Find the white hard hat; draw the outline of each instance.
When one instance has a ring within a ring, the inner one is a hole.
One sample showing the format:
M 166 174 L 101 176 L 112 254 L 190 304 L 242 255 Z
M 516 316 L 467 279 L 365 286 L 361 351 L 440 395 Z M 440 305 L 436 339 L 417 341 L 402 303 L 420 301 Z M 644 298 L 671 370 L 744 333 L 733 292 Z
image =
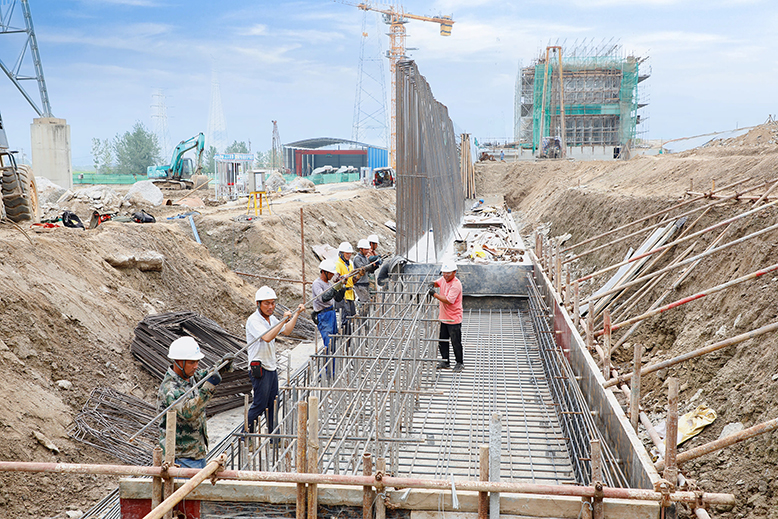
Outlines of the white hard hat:
M 366 239 L 360 239 L 357 245 L 358 250 L 359 249 L 371 249 L 370 244 L 368 240 Z
M 277 295 L 272 288 L 266 286 L 262 286 L 256 293 L 255 297 L 255 301 L 273 300 L 277 299 Z
M 355 251 L 354 250 L 350 243 L 343 241 L 345 242 L 341 242 L 338 248 L 338 252 L 348 253 L 352 253 Z
M 457 267 L 455 263 L 452 261 L 447 261 L 443 263 L 441 268 L 441 272 L 453 272 L 457 271 Z
M 371 243 L 375 243 L 380 244 L 379 239 L 379 238 L 376 234 L 372 234 L 368 236 L 367 240 Z
M 321 261 L 319 265 L 319 269 L 333 274 L 337 274 L 337 270 L 336 266 L 335 261 L 330 259 L 326 259 Z
M 192 337 L 186 336 L 177 339 L 172 342 L 169 348 L 168 358 L 174 360 L 200 360 L 204 358 L 204 355 L 201 351 L 197 341 Z

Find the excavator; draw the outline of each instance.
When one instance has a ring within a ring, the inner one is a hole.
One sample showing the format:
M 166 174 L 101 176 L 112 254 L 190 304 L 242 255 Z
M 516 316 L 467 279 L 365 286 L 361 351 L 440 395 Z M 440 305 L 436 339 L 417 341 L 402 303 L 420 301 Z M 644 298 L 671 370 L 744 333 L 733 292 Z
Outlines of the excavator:
M 201 187 L 208 183 L 208 176 L 201 174 L 205 139 L 202 132 L 196 136 L 180 142 L 174 150 L 170 164 L 161 166 L 148 166 L 147 171 L 147 177 L 153 181 L 158 187 L 168 189 L 191 189 Z M 184 155 L 187 151 L 195 149 L 197 158 L 195 167 L 191 158 L 185 158 Z
M 37 223 L 40 219 L 37 190 L 33 173 L 31 168 L 25 165 L 18 165 L 14 155 L 15 151 L 9 149 L 8 143 L 1 116 L 0 117 L 0 177 L 2 198 L 0 202 L 0 220 L 8 219 L 16 223 L 26 222 Z

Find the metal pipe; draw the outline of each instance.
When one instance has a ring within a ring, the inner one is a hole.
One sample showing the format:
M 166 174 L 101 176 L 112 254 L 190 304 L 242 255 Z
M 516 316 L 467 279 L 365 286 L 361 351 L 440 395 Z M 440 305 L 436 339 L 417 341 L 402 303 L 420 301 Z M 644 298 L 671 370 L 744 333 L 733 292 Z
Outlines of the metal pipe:
M 735 444 L 758 435 L 766 433 L 778 429 L 778 418 L 773 419 L 751 427 L 725 437 L 688 450 L 678 454 L 675 461 L 678 465 L 712 452 Z M 654 464 L 657 470 L 664 470 L 666 465 L 665 460 L 659 460 Z
M 308 426 L 307 438 L 308 472 L 316 475 L 319 471 L 318 457 L 319 459 L 319 398 L 312 395 L 308 399 Z M 318 486 L 314 483 L 309 485 L 308 492 L 308 518 L 313 519 L 318 517 Z
M 489 445 L 479 445 L 479 481 L 489 481 Z M 486 492 L 479 492 L 478 505 L 478 519 L 487 519 L 489 508 L 489 494 Z
M 713 192 L 704 194 L 683 202 L 677 204 L 668 208 L 641 218 L 639 219 L 588 239 L 581 241 L 566 248 L 561 252 L 567 252 L 581 246 L 630 227 L 642 222 L 667 213 L 679 208 L 709 197 Z M 744 183 L 752 179 L 750 177 L 720 188 L 716 191 L 722 191 Z M 745 193 L 763 186 L 765 182 L 742 192 Z M 705 209 L 708 206 L 702 206 L 692 211 L 697 211 Z M 676 217 L 678 218 L 692 213 L 685 213 Z M 717 205 L 725 200 L 708 205 Z
M 589 297 L 583 302 L 590 303 L 593 301 L 598 300 L 606 296 L 623 290 L 637 284 L 643 283 L 649 279 L 694 262 L 701 258 L 705 257 L 764 234 L 778 229 L 778 223 L 770 226 L 712 249 L 710 249 L 702 253 L 687 259 L 628 282 L 622 284 L 616 287 Z
M 373 494 L 371 485 L 365 485 L 363 488 L 363 503 L 362 505 L 363 519 L 372 519 L 372 512 Z M 365 453 L 362 458 L 363 476 L 368 477 L 372 476 L 372 458 L 370 453 Z
M 633 349 L 633 362 L 634 374 L 631 385 L 630 404 L 630 422 L 635 432 L 637 433 L 639 420 L 639 407 L 641 387 L 640 388 L 641 382 L 640 378 L 642 361 L 642 343 L 636 342 Z
M 222 467 L 222 459 L 217 460 L 213 460 L 206 465 L 206 467 L 200 470 L 188 481 L 170 496 L 165 499 L 160 505 L 144 517 L 144 519 L 161 519 L 163 515 L 169 512 L 190 493 L 205 480 L 210 477 Z
M 151 501 L 152 505 L 152 509 L 156 508 L 163 501 L 163 483 L 161 477 L 155 476 L 152 482 L 152 497 Z M 153 460 L 153 466 L 158 467 L 162 466 L 163 456 L 163 452 L 161 447 L 157 446 L 153 450 L 152 454 Z
M 502 436 L 502 430 L 501 415 L 498 413 L 493 413 L 490 420 L 489 431 L 489 482 L 500 482 Z M 490 519 L 500 519 L 500 494 L 493 491 L 490 495 L 489 509 Z
M 298 473 L 304 473 L 306 469 L 307 424 L 308 410 L 308 405 L 306 401 L 302 400 L 297 402 L 297 439 L 296 462 L 295 466 Z M 306 485 L 298 482 L 296 492 L 296 519 L 305 519 L 306 515 Z
M 0 461 L 0 472 L 68 473 L 73 474 L 90 474 L 124 476 L 142 476 L 151 477 L 162 474 L 162 468 L 150 466 L 101 465 Z M 228 480 L 285 483 L 328 484 L 346 486 L 362 486 L 375 484 L 375 477 L 367 479 L 363 476 L 324 474 L 224 470 L 219 473 L 219 479 Z M 526 493 L 536 495 L 550 495 L 588 497 L 594 497 L 596 488 L 589 486 L 567 485 L 551 485 L 515 482 L 456 481 L 457 490 L 480 492 Z M 440 490 L 447 491 L 451 489 L 451 479 L 401 478 L 384 475 L 381 481 L 384 486 L 400 489 L 409 488 Z M 703 503 L 721 505 L 735 505 L 735 496 L 731 494 L 715 493 L 703 493 L 699 495 L 693 492 L 676 491 L 670 494 L 670 501 L 692 503 L 700 497 Z M 659 502 L 663 499 L 663 494 L 652 490 L 604 487 L 604 498 L 643 500 Z M 168 470 L 172 478 L 187 478 L 195 476 L 200 470 L 174 467 Z
M 386 459 L 380 456 L 376 461 L 376 473 L 375 477 L 376 481 L 376 490 L 378 495 L 376 502 L 376 519 L 386 519 L 386 501 L 385 488 L 381 482 L 384 474 L 386 474 Z
M 649 311 L 618 323 L 611 325 L 610 330 L 615 331 L 623 327 L 685 304 L 724 290 L 744 282 L 755 279 L 765 274 L 778 270 L 778 263 L 730 281 L 710 288 Z M 604 332 L 597 332 L 600 335 Z
M 592 475 L 591 480 L 592 485 L 598 491 L 593 500 L 592 509 L 592 519 L 603 519 L 604 515 L 603 490 L 603 476 L 602 463 L 601 444 L 599 439 L 591 439 L 590 444 L 591 470 Z
M 176 439 L 177 411 L 173 410 L 168 410 L 166 414 L 165 456 L 165 465 L 169 468 L 173 466 L 175 461 Z M 164 498 L 170 497 L 174 492 L 174 485 L 173 478 L 168 474 L 164 478 Z M 173 514 L 168 514 L 169 518 Z
M 646 366 L 641 369 L 641 374 L 643 375 L 654 372 L 711 352 L 739 343 L 770 332 L 778 330 L 778 322 L 776 322 L 759 328 L 690 352 L 658 363 Z M 602 387 L 607 388 L 631 379 L 634 373 L 628 373 L 605 382 Z
M 628 259 L 601 269 L 578 279 L 577 281 L 582 282 L 590 279 L 594 277 L 619 268 L 623 266 L 667 249 L 721 227 L 763 210 L 776 204 L 778 204 L 778 200 L 768 204 L 745 212 L 717 223 L 704 229 L 677 239 L 671 242 L 638 255 L 631 257 Z

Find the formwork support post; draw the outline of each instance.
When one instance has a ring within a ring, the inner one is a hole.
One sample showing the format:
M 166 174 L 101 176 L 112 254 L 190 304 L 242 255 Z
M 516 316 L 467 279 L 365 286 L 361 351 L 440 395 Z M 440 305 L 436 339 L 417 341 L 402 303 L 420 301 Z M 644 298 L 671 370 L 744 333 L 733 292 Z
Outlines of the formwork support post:
M 363 519 L 372 519 L 372 511 L 373 495 L 372 486 L 366 484 L 363 488 Z M 362 458 L 363 470 L 363 476 L 369 477 L 373 475 L 372 470 L 372 458 L 370 453 L 365 453 Z
M 479 477 L 480 481 L 489 481 L 489 445 L 479 445 Z M 488 519 L 489 501 L 489 492 L 479 492 L 478 505 L 478 519 Z
M 165 458 L 165 466 L 172 467 L 175 462 L 176 438 L 176 426 L 177 414 L 175 410 L 169 410 L 166 414 Z M 170 497 L 174 492 L 174 482 L 172 477 L 168 476 L 164 478 L 164 498 Z M 166 512 L 165 519 L 172 518 L 172 512 Z
M 565 276 L 566 280 L 565 285 L 565 293 L 564 302 L 565 306 L 569 309 L 571 308 L 572 292 L 571 282 L 570 265 L 566 263 L 565 268 Z
M 152 509 L 156 508 L 163 501 L 163 485 L 162 478 L 154 475 L 152 482 Z M 157 446 L 153 450 L 152 454 L 153 458 L 153 466 L 158 467 L 162 465 L 163 457 L 163 451 L 161 447 Z
M 610 360 L 611 356 L 610 352 L 611 346 L 611 320 L 610 311 L 606 308 L 603 313 L 603 345 L 602 372 L 605 379 L 607 382 L 609 380 L 611 375 L 610 370 Z
M 309 396 L 308 407 L 308 429 L 307 438 L 308 446 L 307 450 L 308 468 L 308 473 L 319 473 L 319 467 L 318 461 L 319 455 L 319 398 L 316 396 Z M 308 518 L 315 519 L 318 514 L 318 484 L 310 484 L 308 488 Z
M 602 460 L 600 439 L 592 439 L 590 443 L 591 473 L 592 485 L 595 489 L 595 495 L 593 499 L 592 514 L 592 519 L 603 519 L 604 515 L 603 490 L 603 482 Z
M 557 295 L 558 293 L 561 299 L 562 295 L 561 290 L 562 267 L 561 254 L 561 246 L 558 238 L 555 242 L 555 284 Z
M 630 421 L 634 430 L 637 434 L 639 419 L 639 408 L 641 388 L 641 380 L 640 373 L 642 366 L 642 344 L 637 342 L 634 344 L 633 369 L 635 374 L 631 381 L 630 410 Z
M 307 428 L 308 406 L 307 402 L 303 400 L 297 402 L 297 440 L 296 463 L 296 469 L 298 473 L 304 473 L 306 469 Z M 306 519 L 306 485 L 303 483 L 297 483 L 296 508 L 296 519 Z
M 594 346 L 594 321 L 593 310 L 592 305 L 589 305 L 586 322 L 586 341 L 587 349 L 592 353 Z
M 665 448 L 665 468 L 663 472 L 664 479 L 674 486 L 677 484 L 677 477 L 678 471 L 676 462 L 677 452 L 678 411 L 678 395 L 679 389 L 678 380 L 675 376 L 668 378 L 668 409 L 666 423 Z
M 573 316 L 574 320 L 574 325 L 577 329 L 580 325 L 580 289 L 578 281 L 575 281 L 573 285 L 573 306 L 574 314 Z
M 376 487 L 376 491 L 378 495 L 378 499 L 376 501 L 376 519 L 386 519 L 386 512 L 385 489 L 382 483 L 377 483 Z M 376 458 L 376 480 L 380 481 L 386 473 L 386 459 L 382 457 Z
M 498 412 L 491 415 L 489 434 L 489 480 L 492 482 L 500 482 L 500 464 L 502 438 L 501 429 L 501 416 Z M 500 519 L 500 493 L 493 491 L 490 495 L 490 519 Z

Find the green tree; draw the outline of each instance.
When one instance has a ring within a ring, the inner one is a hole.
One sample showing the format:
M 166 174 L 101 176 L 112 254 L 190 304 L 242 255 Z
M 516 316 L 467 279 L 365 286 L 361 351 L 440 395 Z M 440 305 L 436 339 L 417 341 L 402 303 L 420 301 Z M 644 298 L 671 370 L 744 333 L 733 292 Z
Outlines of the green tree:
M 258 151 L 255 155 L 255 167 L 260 168 L 269 168 L 271 161 L 271 151 L 265 151 L 267 152 Z
M 102 140 L 97 138 L 93 138 L 91 151 L 93 158 L 93 163 L 95 168 L 95 172 L 99 174 L 108 174 L 112 173 L 113 155 L 113 145 L 109 139 Z
M 243 141 L 237 142 L 239 141 L 235 141 L 225 149 L 224 153 L 249 153 L 247 144 Z
M 213 146 L 209 146 L 204 155 L 202 168 L 203 174 L 211 175 L 215 173 L 214 157 L 217 153 L 217 149 Z
M 147 167 L 157 164 L 160 160 L 160 147 L 156 135 L 146 129 L 142 122 L 136 122 L 131 131 L 126 132 L 122 135 L 117 134 L 114 140 L 114 151 L 116 158 L 116 173 L 123 174 L 130 174 L 136 176 L 146 176 Z

